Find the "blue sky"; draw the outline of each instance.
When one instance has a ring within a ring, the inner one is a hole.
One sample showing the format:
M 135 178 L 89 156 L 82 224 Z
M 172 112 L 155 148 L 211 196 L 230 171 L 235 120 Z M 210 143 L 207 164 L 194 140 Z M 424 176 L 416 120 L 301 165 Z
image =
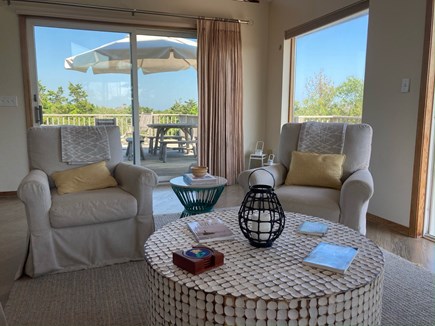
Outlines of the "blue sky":
M 353 76 L 364 79 L 367 36 L 368 15 L 366 14 L 342 23 L 336 24 L 318 31 L 298 37 L 296 41 L 296 65 L 295 100 L 302 100 L 305 96 L 305 85 L 307 80 L 317 73 L 322 70 L 325 75 L 334 82 L 336 87 L 349 76 Z
M 49 89 L 56 90 L 59 85 L 67 90 L 68 82 L 81 83 L 87 91 L 91 102 L 98 105 L 113 107 L 118 107 L 131 104 L 130 75 L 126 74 L 103 74 L 95 75 L 90 71 L 85 73 L 64 69 L 64 59 L 113 41 L 124 38 L 128 34 L 124 33 L 104 32 L 45 27 L 35 27 L 35 38 L 38 79 Z M 176 100 L 185 101 L 191 99 L 197 100 L 197 83 L 196 70 L 192 68 L 187 70 L 144 75 L 139 71 L 139 100 L 141 106 L 148 106 L 158 110 L 168 109 Z
M 90 71 L 84 73 L 64 69 L 64 59 L 113 41 L 124 38 L 127 34 L 123 33 L 92 31 L 45 27 L 35 27 L 35 37 L 38 79 L 50 89 L 55 90 L 60 86 L 67 90 L 68 81 L 75 83 L 81 83 L 87 91 L 91 102 L 98 105 L 113 107 L 118 107 L 131 104 L 130 78 L 129 74 L 105 74 L 95 75 Z M 364 15 L 351 20 L 297 38 L 296 49 L 296 70 L 295 99 L 300 100 L 304 99 L 306 81 L 321 70 L 337 86 L 349 76 L 364 77 L 368 15 Z M 139 72 L 139 101 L 141 106 L 147 106 L 159 110 L 168 109 L 176 100 L 183 101 L 191 99 L 197 100 L 197 82 L 196 71 L 192 68 L 184 71 L 169 72 L 146 75 Z

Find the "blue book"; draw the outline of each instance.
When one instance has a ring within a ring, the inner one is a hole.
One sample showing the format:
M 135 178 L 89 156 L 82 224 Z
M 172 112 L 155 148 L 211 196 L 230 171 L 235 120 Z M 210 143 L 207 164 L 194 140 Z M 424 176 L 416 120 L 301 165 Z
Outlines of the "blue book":
M 304 221 L 300 226 L 298 230 L 299 233 L 303 234 L 319 236 L 323 236 L 327 231 L 328 227 L 329 226 L 323 223 L 317 222 Z
M 316 267 L 339 273 L 344 274 L 357 254 L 358 250 L 359 249 L 347 246 L 343 246 L 322 242 L 317 245 L 303 261 L 303 264 L 314 267 Z

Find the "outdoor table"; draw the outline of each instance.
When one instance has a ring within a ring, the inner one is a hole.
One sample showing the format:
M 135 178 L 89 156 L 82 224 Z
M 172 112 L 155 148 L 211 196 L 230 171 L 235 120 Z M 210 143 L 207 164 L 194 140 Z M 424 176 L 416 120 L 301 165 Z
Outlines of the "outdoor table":
M 180 130 L 184 133 L 185 141 L 189 141 L 193 139 L 193 129 L 199 126 L 195 123 L 153 123 L 146 126 L 156 129 L 156 136 L 155 143 L 153 149 L 153 154 L 156 154 L 159 147 L 159 141 L 163 141 L 164 137 L 168 130 L 175 128 Z
M 215 181 L 209 184 L 188 185 L 184 181 L 183 177 L 182 176 L 171 179 L 170 182 L 172 188 L 180 201 L 185 208 L 180 217 L 181 218 L 187 216 L 204 213 L 212 211 L 214 206 L 222 193 L 227 182 L 225 178 L 217 176 Z

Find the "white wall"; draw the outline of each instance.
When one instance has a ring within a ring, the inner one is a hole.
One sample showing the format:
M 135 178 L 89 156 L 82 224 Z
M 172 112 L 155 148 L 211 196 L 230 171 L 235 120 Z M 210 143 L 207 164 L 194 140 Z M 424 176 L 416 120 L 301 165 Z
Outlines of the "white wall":
M 25 120 L 23 98 L 23 88 L 18 27 L 18 21 L 15 15 L 3 7 L 0 7 L 0 96 L 18 96 L 18 107 L 8 108 L 4 107 L 0 107 L 0 191 L 15 191 L 19 182 L 28 170 L 25 125 Z
M 370 203 L 369 212 L 402 225 L 409 226 L 411 195 L 418 106 L 423 44 L 425 11 L 425 0 L 371 0 L 370 4 L 363 116 L 363 121 L 373 126 L 374 132 L 372 156 L 370 169 L 374 177 L 375 193 Z M 283 44 L 284 31 L 357 1 L 333 0 L 328 1 L 318 0 L 274 0 L 270 7 L 269 61 L 267 119 L 267 144 L 276 151 L 279 139 L 279 129 L 282 121 L 281 104 L 283 56 L 279 46 Z M 400 93 L 400 81 L 405 77 L 411 79 L 411 93 Z
M 375 194 L 370 203 L 369 212 L 405 226 L 409 225 L 412 179 L 423 43 L 425 11 L 425 0 L 370 0 L 368 47 L 363 121 L 373 125 L 374 133 L 371 167 L 375 184 Z M 274 0 L 269 3 L 264 1 L 258 5 L 226 0 L 163 0 L 107 1 L 99 0 L 100 4 L 146 9 L 171 11 L 199 15 L 208 15 L 250 19 L 254 20 L 254 25 L 242 25 L 243 58 L 244 62 L 244 114 L 245 150 L 247 154 L 254 148 L 256 139 L 265 139 L 267 149 L 276 152 L 283 115 L 281 106 L 282 94 L 283 51 L 284 31 L 350 4 L 357 0 Z M 27 171 L 25 124 L 17 16 L 3 4 L 0 8 L 0 95 L 18 95 L 19 108 L 10 109 L 0 108 L 0 191 L 14 191 Z M 411 79 L 411 93 L 400 93 L 400 80 L 406 77 Z
M 268 26 L 268 2 L 257 4 L 245 3 L 228 0 L 143 0 L 121 1 L 93 0 L 95 1 L 79 0 L 75 3 L 89 3 L 102 5 L 161 11 L 181 13 L 195 15 L 247 19 L 254 21 L 253 25 L 242 25 L 242 30 L 244 97 L 244 103 L 245 147 L 248 149 L 255 146 L 255 141 L 265 135 L 264 127 L 267 83 L 266 74 Z M 18 24 L 18 17 L 15 13 L 13 7 L 8 7 L 2 0 L 0 7 L 0 95 L 14 95 L 18 96 L 19 107 L 11 109 L 0 108 L 0 192 L 15 191 L 28 170 L 25 137 L 26 132 L 23 99 L 23 93 Z M 137 15 L 133 18 L 126 14 L 124 19 L 131 21 L 139 19 L 149 22 L 152 17 Z M 83 18 L 91 12 L 84 9 Z M 102 13 L 106 16 L 110 14 L 107 12 Z M 185 25 L 193 25 L 191 21 Z M 175 20 L 169 20 L 172 25 Z
M 374 214 L 403 225 L 409 227 L 410 210 L 418 110 L 423 49 L 426 0 L 377 0 L 371 2 L 370 9 L 366 75 L 363 120 L 372 125 L 374 130 L 371 167 L 375 183 L 375 194 L 370 203 L 369 211 Z M 411 78 L 411 89 L 409 93 L 400 93 L 401 78 Z

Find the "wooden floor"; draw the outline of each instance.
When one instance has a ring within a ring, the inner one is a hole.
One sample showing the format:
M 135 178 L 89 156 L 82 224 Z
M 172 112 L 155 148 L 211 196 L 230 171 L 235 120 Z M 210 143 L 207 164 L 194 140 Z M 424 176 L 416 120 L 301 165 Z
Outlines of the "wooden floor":
M 10 290 L 13 284 L 14 275 L 19 265 L 24 259 L 25 246 L 26 242 L 27 226 L 23 204 L 15 197 L 0 197 L 0 302 L 5 305 Z M 411 238 L 390 231 L 383 226 L 381 227 L 369 223 L 367 226 L 367 237 L 371 239 L 381 247 L 406 259 L 422 266 L 430 270 L 435 273 L 435 243 L 422 238 L 418 239 Z M 168 183 L 164 183 L 156 187 L 153 197 L 153 204 L 154 214 L 182 212 L 183 208 Z M 244 193 L 238 185 L 235 185 L 226 187 L 215 208 L 233 207 L 240 205 L 243 199 Z

